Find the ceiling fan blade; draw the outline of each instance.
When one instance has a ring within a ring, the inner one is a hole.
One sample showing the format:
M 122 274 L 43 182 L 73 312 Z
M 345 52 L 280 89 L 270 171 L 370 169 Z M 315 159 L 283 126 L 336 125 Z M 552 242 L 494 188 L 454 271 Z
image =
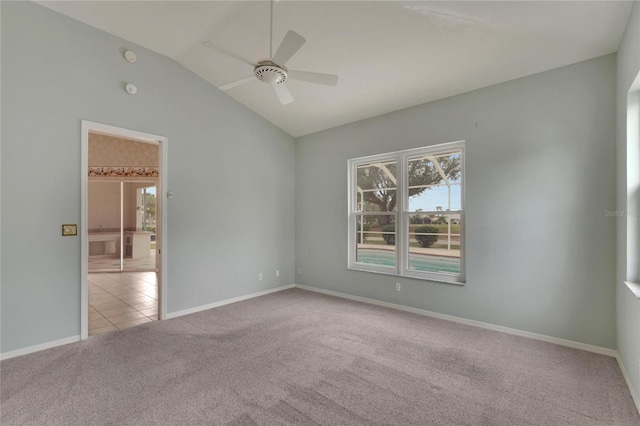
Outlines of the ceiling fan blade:
M 248 76 L 247 76 L 237 80 L 230 82 L 218 87 L 219 89 L 224 90 L 228 90 L 235 87 L 252 81 L 256 79 L 255 75 L 253 74 Z
M 271 60 L 275 63 L 279 65 L 284 65 L 302 46 L 306 41 L 302 36 L 291 30 L 289 30 L 286 34 L 283 40 L 274 56 Z
M 214 44 L 210 41 L 206 41 L 202 43 L 202 44 L 211 49 L 218 52 L 254 67 L 255 67 L 255 64 L 247 59 L 227 50 L 221 47 Z
M 281 84 L 273 84 L 274 89 L 281 103 L 281 104 L 285 105 L 290 103 L 293 102 L 293 98 L 287 87 L 286 87 L 284 83 L 279 83 Z
M 301 71 L 292 70 L 288 70 L 287 74 L 289 78 L 300 80 L 312 83 L 324 85 L 329 86 L 336 86 L 338 81 L 338 75 L 333 75 L 320 73 Z

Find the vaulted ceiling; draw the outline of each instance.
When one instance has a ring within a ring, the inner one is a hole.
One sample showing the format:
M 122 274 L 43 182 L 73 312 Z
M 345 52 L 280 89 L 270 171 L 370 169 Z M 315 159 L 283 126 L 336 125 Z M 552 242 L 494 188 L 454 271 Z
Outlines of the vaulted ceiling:
M 306 43 L 286 65 L 291 69 L 337 74 L 340 78 L 335 88 L 288 79 L 287 84 L 294 99 L 293 104 L 281 105 L 270 86 L 257 80 L 225 91 L 232 97 L 295 137 L 336 126 L 615 52 L 621 39 L 632 5 L 630 1 L 469 1 L 419 2 L 397 1 L 279 1 L 273 5 L 273 43 L 274 51 L 290 28 L 305 37 Z M 213 84 L 219 86 L 252 73 L 251 66 L 211 50 L 201 43 L 208 40 L 253 61 L 269 58 L 269 1 L 85 1 L 59 2 L 45 1 L 42 5 L 172 58 Z

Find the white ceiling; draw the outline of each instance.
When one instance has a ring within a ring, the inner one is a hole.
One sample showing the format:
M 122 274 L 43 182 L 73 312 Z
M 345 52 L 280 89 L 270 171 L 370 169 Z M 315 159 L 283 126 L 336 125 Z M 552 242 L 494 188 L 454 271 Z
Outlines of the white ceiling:
M 631 1 L 499 1 L 441 2 L 373 1 L 279 1 L 274 4 L 274 51 L 288 30 L 293 29 L 308 41 L 286 65 L 291 69 L 337 74 L 340 80 L 335 88 L 291 80 L 286 83 L 296 101 L 284 106 L 280 104 L 271 87 L 257 80 L 225 92 L 295 137 L 336 126 L 615 52 L 622 36 L 632 5 Z M 44 1 L 39 4 L 170 57 L 217 86 L 251 74 L 250 66 L 224 56 L 202 45 L 205 39 L 254 61 L 269 57 L 269 1 L 226 1 Z

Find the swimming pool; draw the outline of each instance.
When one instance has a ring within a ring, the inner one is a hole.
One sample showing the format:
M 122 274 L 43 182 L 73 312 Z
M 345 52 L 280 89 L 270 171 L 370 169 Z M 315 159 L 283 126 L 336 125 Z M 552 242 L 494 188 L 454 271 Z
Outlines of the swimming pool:
M 438 256 L 414 253 L 409 253 L 409 269 L 420 271 L 454 273 L 460 273 L 460 258 Z M 387 266 L 396 266 L 396 256 L 395 252 L 387 250 L 380 250 L 365 248 L 358 249 L 357 262 L 371 264 Z

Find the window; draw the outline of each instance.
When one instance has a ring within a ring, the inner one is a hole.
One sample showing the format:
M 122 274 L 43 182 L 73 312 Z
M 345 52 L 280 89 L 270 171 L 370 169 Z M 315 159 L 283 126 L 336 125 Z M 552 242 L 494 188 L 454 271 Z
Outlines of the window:
M 463 209 L 464 191 L 464 142 L 456 142 L 415 149 L 349 160 L 349 268 L 368 271 L 455 283 L 464 283 L 464 213 Z

